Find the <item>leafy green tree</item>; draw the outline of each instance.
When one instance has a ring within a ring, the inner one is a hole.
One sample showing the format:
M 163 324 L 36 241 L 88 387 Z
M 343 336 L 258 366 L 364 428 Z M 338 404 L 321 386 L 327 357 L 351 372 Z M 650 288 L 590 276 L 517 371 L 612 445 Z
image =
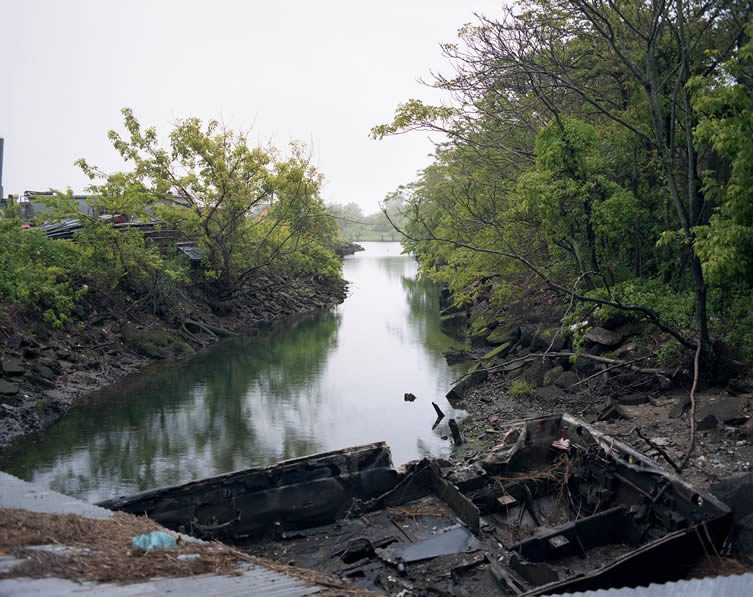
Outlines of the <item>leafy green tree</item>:
M 319 192 L 321 181 L 319 174 L 303 159 L 302 148 L 294 146 L 291 158 L 284 160 L 261 148 L 250 148 L 245 135 L 223 127 L 216 121 L 209 121 L 206 125 L 196 118 L 179 119 L 170 133 L 168 147 L 161 147 L 155 128 L 143 128 L 130 109 L 126 108 L 123 113 L 126 136 L 110 130 L 109 138 L 124 160 L 134 166 L 131 172 L 107 176 L 81 159 L 78 164 L 94 179 L 120 177 L 148 196 L 147 205 L 139 205 L 139 214 L 150 206 L 162 220 L 176 227 L 188 237 L 196 239 L 204 255 L 205 274 L 216 290 L 226 295 L 237 291 L 246 279 L 263 267 L 283 263 L 282 258 L 297 253 L 307 272 L 320 266 L 327 275 L 335 275 L 333 248 L 336 232 L 325 214 Z M 286 259 L 285 264 L 294 265 L 296 260 Z

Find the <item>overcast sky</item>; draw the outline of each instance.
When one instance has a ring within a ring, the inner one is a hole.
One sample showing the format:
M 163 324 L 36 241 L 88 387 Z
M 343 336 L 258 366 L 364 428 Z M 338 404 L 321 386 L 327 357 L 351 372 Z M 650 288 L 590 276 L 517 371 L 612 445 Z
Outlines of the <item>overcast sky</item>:
M 143 125 L 155 125 L 162 136 L 176 119 L 188 116 L 221 119 L 233 129 L 252 129 L 252 142 L 284 147 L 292 140 L 301 140 L 311 147 L 314 163 L 324 172 L 327 181 L 323 194 L 327 202 L 358 202 L 367 213 L 373 211 L 388 192 L 414 179 L 417 171 L 429 163 L 430 140 L 420 132 L 373 142 L 368 136 L 371 126 L 390 120 L 397 104 L 414 97 L 437 102 L 439 93 L 418 83 L 433 70 L 448 71 L 438 44 L 455 40 L 458 28 L 474 19 L 474 12 L 493 16 L 499 11 L 500 0 L 383 0 L 379 2 L 308 0 L 179 0 L 0 0 L 0 137 L 5 137 L 4 193 L 71 187 L 81 192 L 87 181 L 72 163 L 80 156 L 108 171 L 124 167 L 106 139 L 107 130 L 120 127 L 120 108 L 131 107 Z

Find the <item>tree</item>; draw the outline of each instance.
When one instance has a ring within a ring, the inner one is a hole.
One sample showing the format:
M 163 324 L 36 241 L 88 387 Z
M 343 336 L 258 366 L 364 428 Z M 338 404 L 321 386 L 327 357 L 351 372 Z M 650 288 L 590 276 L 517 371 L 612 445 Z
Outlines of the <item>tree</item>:
M 699 179 L 699 167 L 706 156 L 700 154 L 693 135 L 699 117 L 694 107 L 693 76 L 717 77 L 724 62 L 737 51 L 751 7 L 749 2 L 635 1 L 533 0 L 506 11 L 501 19 L 479 18 L 478 24 L 461 29 L 461 43 L 443 46 L 456 71 L 451 77 L 436 76 L 434 85 L 453 94 L 454 106 L 431 107 L 412 100 L 398 107 L 394 122 L 373 128 L 375 138 L 418 128 L 446 132 L 462 162 L 474 164 L 469 171 L 461 164 L 452 175 L 468 183 L 461 193 L 454 182 L 451 196 L 435 202 L 446 214 L 443 231 L 427 226 L 435 240 L 440 238 L 463 250 L 497 254 L 517 261 L 558 287 L 572 289 L 574 281 L 585 280 L 589 288 L 611 296 L 613 289 L 601 270 L 600 253 L 615 261 L 623 258 L 627 224 L 632 220 L 633 270 L 640 277 L 660 274 L 662 258 L 654 257 L 655 271 L 646 271 L 644 251 L 664 251 L 675 260 L 666 272 L 676 284 L 688 277 L 694 296 L 695 327 L 699 342 L 709 347 L 706 282 L 695 235 L 709 222 L 709 201 Z M 567 283 L 546 261 L 556 256 L 553 245 L 570 253 L 578 265 Z M 573 125 L 579 121 L 587 123 L 595 136 L 613 141 L 599 146 L 599 154 L 588 159 L 586 128 Z M 549 245 L 545 251 L 538 242 L 525 247 L 515 237 L 524 229 L 538 232 Z M 614 163 L 631 164 L 627 174 L 614 171 Z M 652 310 L 640 305 L 628 305 L 647 314 Z M 652 249 L 661 234 L 665 246 Z
M 143 129 L 131 110 L 122 109 L 126 136 L 111 130 L 108 136 L 124 160 L 134 165 L 131 172 L 116 174 L 145 192 L 149 198 L 141 213 L 150 205 L 162 220 L 177 227 L 188 237 L 196 239 L 203 252 L 206 278 L 224 295 L 235 292 L 251 274 L 274 263 L 293 267 L 297 265 L 291 255 L 302 255 L 317 242 L 320 250 L 314 264 L 308 260 L 304 269 L 315 270 L 318 264 L 331 275 L 334 257 L 331 253 L 335 233 L 326 216 L 319 193 L 321 177 L 303 158 L 302 148 L 294 145 L 292 158 L 284 160 L 261 148 L 250 148 L 246 135 L 223 127 L 215 120 L 204 125 L 197 117 L 179 120 L 170 133 L 168 147 L 161 147 L 154 127 Z M 79 159 L 79 164 L 92 180 L 113 178 Z

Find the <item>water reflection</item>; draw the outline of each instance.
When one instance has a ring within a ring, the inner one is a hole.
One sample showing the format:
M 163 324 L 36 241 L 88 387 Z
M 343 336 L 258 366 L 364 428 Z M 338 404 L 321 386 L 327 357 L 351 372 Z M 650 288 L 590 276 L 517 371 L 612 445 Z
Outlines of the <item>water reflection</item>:
M 434 413 L 430 401 L 437 401 L 447 414 L 454 413 L 443 396 L 458 371 L 447 368 L 440 353 L 453 342 L 439 330 L 437 289 L 416 277 L 416 264 L 411 258 L 399 255 L 398 243 L 366 243 L 367 251 L 345 259 L 344 275 L 351 283 L 350 297 L 338 308 L 261 331 L 257 335 L 229 340 L 185 362 L 155 366 L 91 397 L 84 405 L 73 410 L 44 435 L 26 441 L 0 459 L 0 468 L 23 478 L 40 482 L 64 493 L 94 500 L 325 450 L 381 440 L 389 442 L 396 464 L 423 456 L 448 452 L 446 423 L 433 430 Z M 420 398 L 414 403 L 403 403 L 402 394 L 411 391 Z

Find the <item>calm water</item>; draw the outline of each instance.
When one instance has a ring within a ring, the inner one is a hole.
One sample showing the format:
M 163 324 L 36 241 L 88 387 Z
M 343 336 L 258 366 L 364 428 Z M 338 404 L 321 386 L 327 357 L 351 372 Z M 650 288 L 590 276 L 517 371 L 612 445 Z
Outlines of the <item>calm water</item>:
M 453 341 L 439 330 L 438 295 L 435 287 L 416 277 L 417 265 L 412 258 L 401 255 L 399 243 L 363 243 L 367 250 L 345 259 L 344 276 L 351 283 L 349 296 L 341 306 L 292 322 L 283 323 L 252 336 L 229 340 L 186 361 L 150 367 L 93 396 L 42 435 L 30 438 L 0 459 L 0 468 L 27 480 L 33 480 L 64 493 L 92 501 L 322 451 L 383 440 L 389 443 L 396 465 L 427 455 L 443 455 L 449 451 L 447 418 L 434 430 L 433 399 L 449 417 L 457 416 L 443 396 L 460 371 L 447 366 L 441 354 Z M 412 392 L 419 398 L 413 403 L 403 402 L 403 393 Z

